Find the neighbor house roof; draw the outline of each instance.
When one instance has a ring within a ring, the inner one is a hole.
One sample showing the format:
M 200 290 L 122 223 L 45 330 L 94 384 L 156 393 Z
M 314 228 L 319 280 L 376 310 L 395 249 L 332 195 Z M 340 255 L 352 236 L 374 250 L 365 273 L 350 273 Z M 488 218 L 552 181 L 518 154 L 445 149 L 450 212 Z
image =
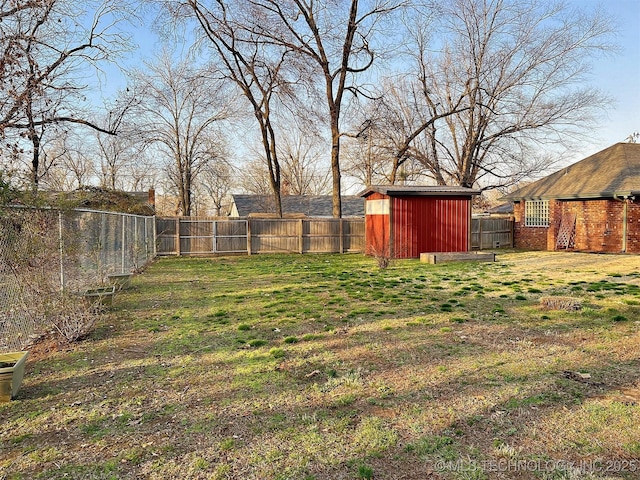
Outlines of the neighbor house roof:
M 640 144 L 628 143 L 618 143 L 612 146 L 573 164 L 507 195 L 503 198 L 513 200 L 536 199 L 565 199 L 612 198 L 616 196 L 631 196 L 640 194 Z
M 359 196 L 366 197 L 373 193 L 378 193 L 389 196 L 449 196 L 472 195 L 478 195 L 480 191 L 464 187 L 454 186 L 417 186 L 377 185 L 375 186 L 370 186 L 358 194 Z
M 284 195 L 281 197 L 283 214 L 302 214 L 311 217 L 333 217 L 332 195 L 309 196 L 293 195 Z M 274 196 L 270 195 L 257 195 L 233 194 L 232 216 L 245 217 L 254 214 L 275 214 Z M 342 217 L 364 217 L 364 200 L 357 196 L 342 196 Z
M 511 202 L 506 202 L 499 205 L 486 209 L 486 212 L 492 214 L 512 214 L 514 211 L 514 204 Z

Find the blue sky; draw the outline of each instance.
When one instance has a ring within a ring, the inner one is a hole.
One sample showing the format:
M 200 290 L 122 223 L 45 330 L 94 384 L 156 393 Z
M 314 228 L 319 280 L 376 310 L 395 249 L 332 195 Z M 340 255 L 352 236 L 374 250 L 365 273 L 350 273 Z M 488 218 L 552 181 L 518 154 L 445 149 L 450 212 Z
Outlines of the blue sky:
M 615 103 L 598 124 L 594 125 L 591 134 L 592 142 L 575 152 L 577 160 L 597 152 L 615 143 L 623 141 L 633 132 L 640 132 L 640 0 L 605 0 L 601 2 L 594 0 L 571 0 L 571 3 L 579 7 L 592 8 L 599 4 L 603 4 L 607 11 L 617 19 L 619 28 L 617 40 L 621 49 L 620 55 L 608 56 L 598 60 L 594 65 L 594 85 L 615 99 Z

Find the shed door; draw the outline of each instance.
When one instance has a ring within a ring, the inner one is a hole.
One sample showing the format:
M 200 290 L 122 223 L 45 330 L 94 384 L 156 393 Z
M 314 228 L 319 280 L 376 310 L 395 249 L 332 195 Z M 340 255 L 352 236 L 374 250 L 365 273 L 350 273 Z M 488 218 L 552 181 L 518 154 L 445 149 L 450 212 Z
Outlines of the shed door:
M 394 198 L 393 207 L 393 216 L 394 247 L 398 257 L 417 258 L 422 252 L 448 252 L 467 251 L 469 247 L 469 228 L 471 203 L 469 198 L 465 197 L 400 197 Z

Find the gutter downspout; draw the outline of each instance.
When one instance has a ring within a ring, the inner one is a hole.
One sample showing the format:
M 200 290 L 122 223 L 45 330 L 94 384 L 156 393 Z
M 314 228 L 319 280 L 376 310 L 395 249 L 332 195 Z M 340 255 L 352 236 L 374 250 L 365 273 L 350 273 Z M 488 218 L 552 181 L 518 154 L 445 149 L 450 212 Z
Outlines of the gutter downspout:
M 627 244 L 628 222 L 628 202 L 629 196 L 625 195 L 621 198 L 616 194 L 613 195 L 614 200 L 623 202 L 623 218 L 622 223 L 623 221 L 622 228 L 623 226 L 622 235 L 622 250 L 621 248 L 622 253 L 627 253 Z

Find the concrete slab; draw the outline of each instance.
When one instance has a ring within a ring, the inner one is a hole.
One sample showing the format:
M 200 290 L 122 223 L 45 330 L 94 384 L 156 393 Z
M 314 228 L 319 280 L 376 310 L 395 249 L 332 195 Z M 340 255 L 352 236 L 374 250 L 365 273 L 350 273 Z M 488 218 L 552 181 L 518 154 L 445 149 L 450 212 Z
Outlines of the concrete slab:
M 496 254 L 492 252 L 429 252 L 420 254 L 420 262 L 434 264 L 449 262 L 458 262 L 465 261 L 463 262 L 473 261 L 494 262 Z

